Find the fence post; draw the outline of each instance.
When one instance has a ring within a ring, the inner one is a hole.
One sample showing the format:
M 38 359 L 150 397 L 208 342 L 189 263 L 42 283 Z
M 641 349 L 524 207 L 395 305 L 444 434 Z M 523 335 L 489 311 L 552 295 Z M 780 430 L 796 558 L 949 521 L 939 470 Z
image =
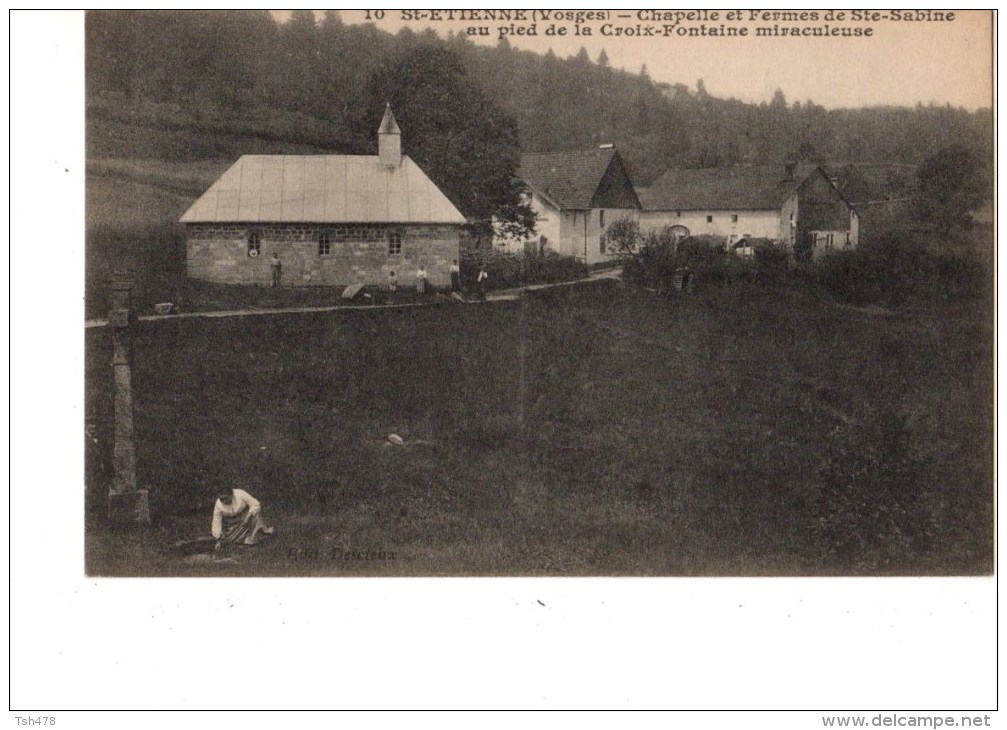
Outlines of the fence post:
M 112 485 L 108 495 L 109 518 L 111 522 L 149 524 L 150 520 L 148 490 L 139 490 L 137 484 L 131 380 L 131 359 L 132 329 L 135 319 L 131 301 L 132 282 L 118 278 L 111 286 L 110 309 L 108 320 L 113 342 L 112 364 L 114 380 L 114 438 L 113 451 L 114 473 Z

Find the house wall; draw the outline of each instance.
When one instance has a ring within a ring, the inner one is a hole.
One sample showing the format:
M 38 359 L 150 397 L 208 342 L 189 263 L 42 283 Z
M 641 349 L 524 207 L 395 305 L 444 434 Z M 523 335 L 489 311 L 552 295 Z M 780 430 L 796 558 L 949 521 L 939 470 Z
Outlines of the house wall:
M 779 222 L 779 231 L 776 237 L 782 244 L 792 251 L 796 241 L 797 231 L 797 223 L 799 219 L 800 212 L 799 205 L 799 199 L 797 195 L 793 195 L 786 200 L 781 208 L 781 212 Z
M 849 225 L 848 229 L 820 230 L 814 230 L 807 232 L 814 240 L 812 255 L 816 259 L 825 253 L 854 248 L 859 245 L 859 217 L 855 211 L 849 210 Z
M 810 247 L 812 256 L 816 258 L 824 253 L 854 247 L 859 244 L 859 218 L 856 212 L 848 205 L 834 185 L 819 171 L 807 178 L 801 185 L 796 196 L 799 213 L 796 235 Z
M 641 228 L 645 231 L 659 231 L 670 226 L 685 226 L 691 235 L 709 235 L 720 236 L 729 240 L 738 240 L 746 235 L 753 238 L 783 239 L 781 232 L 784 228 L 781 219 L 781 212 L 772 210 L 691 210 L 675 211 L 645 211 L 640 213 Z M 712 222 L 707 220 L 707 216 L 712 216 Z M 732 220 L 732 216 L 737 216 L 737 221 Z
M 564 210 L 561 219 L 560 247 L 557 251 L 568 256 L 573 256 L 588 264 L 598 264 L 612 260 L 611 255 L 601 249 L 601 237 L 606 229 L 621 218 L 626 217 L 636 221 L 640 212 L 633 208 L 602 207 L 588 210 Z
M 601 251 L 602 215 L 606 227 L 622 217 L 636 218 L 638 213 L 635 209 L 615 208 L 602 208 L 583 211 L 560 211 L 538 194 L 532 193 L 530 204 L 537 217 L 535 240 L 545 239 L 546 248 L 562 255 L 573 256 L 592 264 L 609 260 L 611 256 Z M 500 237 L 495 240 L 496 248 L 512 253 L 518 253 L 526 249 L 524 240 Z
M 421 264 L 426 266 L 429 283 L 436 288 L 450 286 L 450 266 L 453 259 L 459 258 L 459 227 L 452 225 L 346 225 L 292 224 L 250 225 L 208 224 L 187 224 L 186 266 L 188 276 L 202 280 L 234 284 L 269 284 L 271 279 L 270 262 L 275 251 L 282 262 L 282 286 L 311 286 L 363 284 L 386 285 L 389 271 L 395 270 L 400 287 L 412 286 L 416 270 Z M 248 233 L 257 231 L 261 241 L 259 257 L 248 256 Z M 401 237 L 401 254 L 389 254 L 389 235 L 397 231 Z M 318 239 L 323 232 L 330 237 L 330 255 L 320 255 Z
M 799 227 L 804 230 L 845 231 L 850 229 L 851 210 L 834 185 L 819 171 L 809 176 L 801 185 L 798 192 L 800 211 Z
M 856 244 L 852 239 L 850 231 L 837 230 L 835 231 L 811 231 L 807 233 L 812 244 L 812 255 L 813 259 L 817 259 L 827 253 L 841 251 L 855 246 Z
M 555 208 L 538 194 L 530 192 L 529 204 L 536 216 L 535 234 L 529 239 L 524 239 L 501 236 L 494 236 L 494 248 L 510 253 L 521 253 L 528 248 L 541 249 L 540 242 L 553 251 L 560 252 L 561 228 L 562 213 Z
M 618 208 L 600 208 L 580 211 L 564 211 L 562 215 L 561 232 L 561 252 L 585 261 L 588 265 L 609 261 L 613 257 L 602 249 L 601 238 L 605 229 L 620 218 L 638 219 L 639 211 L 634 209 Z
M 544 240 L 545 246 L 559 252 L 558 246 L 561 239 L 561 225 L 562 213 L 536 194 L 532 193 L 531 205 L 536 215 L 536 232 L 540 241 Z

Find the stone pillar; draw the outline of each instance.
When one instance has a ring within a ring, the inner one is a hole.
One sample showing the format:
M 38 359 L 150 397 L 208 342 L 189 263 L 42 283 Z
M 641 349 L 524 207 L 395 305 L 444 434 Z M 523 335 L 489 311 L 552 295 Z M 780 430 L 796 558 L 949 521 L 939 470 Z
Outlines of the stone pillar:
M 114 409 L 113 482 L 108 496 L 110 522 L 150 524 L 148 490 L 139 490 L 137 485 L 131 381 L 131 339 L 134 316 L 131 304 L 131 282 L 120 280 L 113 283 L 111 290 L 111 304 L 108 321 L 113 340 Z

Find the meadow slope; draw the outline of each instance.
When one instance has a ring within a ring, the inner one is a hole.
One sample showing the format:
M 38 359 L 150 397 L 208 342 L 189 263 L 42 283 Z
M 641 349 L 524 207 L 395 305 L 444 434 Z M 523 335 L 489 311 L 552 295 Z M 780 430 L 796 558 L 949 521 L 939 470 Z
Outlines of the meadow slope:
M 101 519 L 101 486 L 109 470 L 110 384 L 108 331 L 88 331 L 87 415 L 99 439 L 89 448 L 88 572 L 92 574 L 653 575 L 974 574 L 992 570 L 991 396 L 991 323 L 972 309 L 904 312 L 843 307 L 802 291 L 741 284 L 672 300 L 610 282 L 528 295 L 521 302 L 141 324 L 135 344 L 136 421 L 140 480 L 152 490 L 156 527 L 136 533 L 110 530 Z M 167 552 L 173 541 L 205 534 L 216 487 L 241 485 L 263 500 L 279 536 L 263 547 L 241 552 L 233 564 L 189 566 Z M 363 550 L 394 553 L 394 559 L 337 559 Z M 406 447 L 386 445 L 389 432 L 404 436 Z

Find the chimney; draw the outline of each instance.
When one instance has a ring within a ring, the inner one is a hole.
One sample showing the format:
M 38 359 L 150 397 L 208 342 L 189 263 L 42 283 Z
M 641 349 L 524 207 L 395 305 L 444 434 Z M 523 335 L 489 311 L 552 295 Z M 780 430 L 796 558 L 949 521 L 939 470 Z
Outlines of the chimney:
M 381 123 L 378 130 L 378 150 L 379 162 L 384 168 L 393 169 L 399 167 L 402 161 L 401 142 L 401 132 L 397 124 L 389 104 L 386 104 L 386 109 Z
M 795 162 L 789 162 L 784 165 L 785 170 L 784 175 L 784 182 L 795 182 L 795 174 L 797 163 Z

